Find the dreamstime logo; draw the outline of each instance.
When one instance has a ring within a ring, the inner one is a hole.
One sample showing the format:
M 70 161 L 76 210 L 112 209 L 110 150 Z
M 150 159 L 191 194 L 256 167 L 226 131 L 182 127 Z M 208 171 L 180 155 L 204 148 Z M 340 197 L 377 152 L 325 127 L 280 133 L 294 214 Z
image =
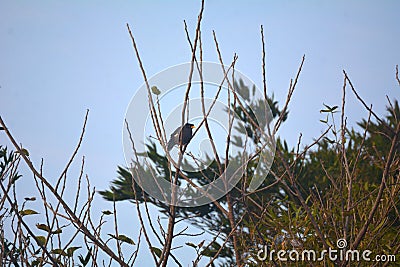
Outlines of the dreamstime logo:
M 184 112 L 189 122 L 197 126 L 202 125 L 194 131 L 194 135 L 186 150 L 180 169 L 185 172 L 200 172 L 208 167 L 214 160 L 215 150 L 221 158 L 221 162 L 227 161 L 223 174 L 206 184 L 189 183 L 183 180 L 176 186 L 166 178 L 166 174 L 161 174 L 149 157 L 149 148 L 154 149 L 161 155 L 168 153 L 168 157 L 172 160 L 177 160 L 179 153 L 179 149 L 173 149 L 169 152 L 162 146 L 154 127 L 154 114 L 150 111 L 148 87 L 144 83 L 136 92 L 127 108 L 123 130 L 123 143 L 125 158 L 128 165 L 134 170 L 133 177 L 145 192 L 165 203 L 185 207 L 192 207 L 207 204 L 222 197 L 233 188 L 245 174 L 248 163 L 255 154 L 259 158 L 247 190 L 251 192 L 258 188 L 267 176 L 275 155 L 275 140 L 268 129 L 273 118 L 269 105 L 265 100 L 263 92 L 257 88 L 249 78 L 231 67 L 209 62 L 202 62 L 202 70 L 201 75 L 195 66 L 190 83 L 191 88 L 187 108 Z M 174 130 L 182 125 L 182 114 L 184 98 L 188 84 L 188 79 L 191 68 L 191 62 L 171 67 L 148 79 L 149 86 L 155 88 L 151 95 L 156 111 L 161 114 L 163 126 L 162 134 L 167 140 Z M 244 108 L 253 122 L 257 124 L 256 133 L 259 138 L 257 145 L 252 141 L 242 117 L 236 113 L 239 106 Z M 206 117 L 211 130 L 213 145 L 204 126 L 204 117 Z M 229 154 L 226 154 L 227 140 L 230 140 L 229 147 Z M 158 113 L 158 123 L 162 122 Z
M 328 259 L 333 262 L 340 261 L 357 261 L 390 262 L 395 262 L 396 260 L 395 255 L 375 255 L 375 257 L 371 257 L 372 251 L 366 250 L 361 251 L 357 250 L 346 249 L 347 245 L 347 241 L 344 239 L 338 239 L 336 243 L 337 249 L 334 249 L 330 247 L 319 252 L 314 250 L 306 250 L 299 251 L 295 249 L 289 250 L 269 250 L 267 245 L 263 247 L 265 248 L 259 250 L 257 254 L 257 259 L 261 261 L 271 261 L 275 260 L 284 262 L 289 261 L 322 261 Z

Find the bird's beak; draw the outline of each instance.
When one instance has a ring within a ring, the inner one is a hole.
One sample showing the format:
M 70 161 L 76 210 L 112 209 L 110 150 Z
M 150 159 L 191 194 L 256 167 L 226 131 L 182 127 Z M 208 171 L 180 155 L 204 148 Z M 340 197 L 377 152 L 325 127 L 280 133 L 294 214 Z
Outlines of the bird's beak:
M 193 125 L 194 126 L 191 126 L 192 129 L 197 127 Z

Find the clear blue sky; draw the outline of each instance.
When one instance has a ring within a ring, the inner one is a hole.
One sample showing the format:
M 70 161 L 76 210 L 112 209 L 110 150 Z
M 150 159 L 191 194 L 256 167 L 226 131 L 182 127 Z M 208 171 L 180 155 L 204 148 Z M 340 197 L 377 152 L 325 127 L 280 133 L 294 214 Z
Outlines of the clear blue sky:
M 143 82 L 131 45 L 125 24 L 130 24 L 136 38 L 147 73 L 152 75 L 170 66 L 190 61 L 190 51 L 182 25 L 185 18 L 193 37 L 200 1 L 16 1 L 2 0 L 0 4 L 0 113 L 17 139 L 30 151 L 33 162 L 38 166 L 42 157 L 45 161 L 44 173 L 51 179 L 62 170 L 78 139 L 86 108 L 90 109 L 87 133 L 79 156 L 86 155 L 86 171 L 97 189 L 106 189 L 116 174 L 116 165 L 124 165 L 121 136 L 125 110 L 132 96 Z M 205 60 L 218 61 L 212 39 L 212 30 L 216 31 L 225 62 L 229 63 L 235 52 L 239 57 L 237 68 L 261 87 L 261 57 L 260 24 L 264 24 L 267 44 L 267 68 L 268 90 L 283 104 L 290 80 L 295 74 L 303 54 L 306 60 L 290 109 L 289 121 L 282 126 L 280 135 L 292 145 L 296 143 L 299 133 L 303 133 L 304 143 L 308 143 L 323 130 L 323 125 L 319 122 L 322 103 L 339 106 L 343 81 L 342 69 L 346 70 L 360 94 L 368 104 L 373 104 L 378 114 L 384 113 L 386 103 L 385 95 L 399 99 L 400 91 L 395 80 L 395 65 L 400 63 L 400 1 L 225 1 L 211 0 L 206 2 L 202 28 Z M 351 124 L 368 114 L 348 91 L 347 117 Z M 0 143 L 4 144 L 4 136 L 0 135 Z

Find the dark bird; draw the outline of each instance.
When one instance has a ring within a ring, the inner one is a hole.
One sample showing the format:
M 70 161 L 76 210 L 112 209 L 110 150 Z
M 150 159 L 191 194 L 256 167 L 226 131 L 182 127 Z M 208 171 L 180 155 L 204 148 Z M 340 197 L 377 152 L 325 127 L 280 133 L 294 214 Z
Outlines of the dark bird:
M 193 124 L 187 123 L 182 127 L 179 127 L 171 134 L 170 139 L 167 146 L 168 151 L 169 151 L 176 145 L 181 145 L 183 146 L 188 144 L 192 138 L 192 129 L 196 127 Z

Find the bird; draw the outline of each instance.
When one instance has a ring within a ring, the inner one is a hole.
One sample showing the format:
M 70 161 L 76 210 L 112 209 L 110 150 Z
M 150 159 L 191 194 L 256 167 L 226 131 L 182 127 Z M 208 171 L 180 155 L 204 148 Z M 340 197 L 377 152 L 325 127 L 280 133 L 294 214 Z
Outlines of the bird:
M 176 145 L 187 145 L 190 141 L 192 138 L 192 129 L 196 127 L 194 125 L 190 123 L 186 123 L 183 127 L 179 127 L 170 135 L 170 139 L 167 146 L 168 151 L 169 151 Z

